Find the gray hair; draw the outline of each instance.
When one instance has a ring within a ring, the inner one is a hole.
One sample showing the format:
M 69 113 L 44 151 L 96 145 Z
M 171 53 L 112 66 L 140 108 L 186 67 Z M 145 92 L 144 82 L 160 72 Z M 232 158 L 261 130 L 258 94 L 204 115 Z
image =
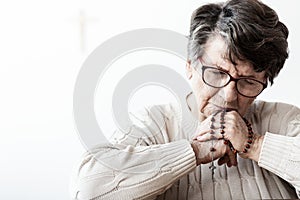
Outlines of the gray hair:
M 283 23 L 279 21 L 278 16 L 274 10 L 257 0 L 230 0 L 226 2 L 218 4 L 207 4 L 202 6 L 195 10 L 191 18 L 190 31 L 188 45 L 188 58 L 192 63 L 204 54 L 204 47 L 209 38 L 217 34 L 223 37 L 227 45 L 228 57 L 232 63 L 236 64 L 236 60 L 240 60 L 250 62 L 253 66 L 256 72 L 266 71 L 266 76 L 271 84 L 282 68 L 288 56 L 288 44 L 287 40 L 289 32 L 287 28 Z

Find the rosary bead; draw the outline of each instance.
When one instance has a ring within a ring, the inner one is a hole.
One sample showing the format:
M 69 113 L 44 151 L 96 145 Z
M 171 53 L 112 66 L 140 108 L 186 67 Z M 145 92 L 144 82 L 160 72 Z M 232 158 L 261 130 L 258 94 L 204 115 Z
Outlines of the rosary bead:
M 248 137 L 247 144 L 245 146 L 244 151 L 243 149 L 242 153 L 247 153 L 251 146 L 251 145 L 253 142 L 254 137 L 253 136 L 254 134 L 250 123 L 244 118 L 243 119 L 246 124 L 248 131 Z

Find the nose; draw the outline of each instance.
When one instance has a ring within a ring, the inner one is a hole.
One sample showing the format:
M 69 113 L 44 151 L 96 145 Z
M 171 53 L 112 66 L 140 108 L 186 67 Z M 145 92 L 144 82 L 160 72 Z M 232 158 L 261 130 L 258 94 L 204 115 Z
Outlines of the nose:
M 232 80 L 229 84 L 222 88 L 221 88 L 219 92 L 222 97 L 225 102 L 234 102 L 237 98 L 238 93 L 237 92 L 236 87 L 236 83 L 233 81 Z

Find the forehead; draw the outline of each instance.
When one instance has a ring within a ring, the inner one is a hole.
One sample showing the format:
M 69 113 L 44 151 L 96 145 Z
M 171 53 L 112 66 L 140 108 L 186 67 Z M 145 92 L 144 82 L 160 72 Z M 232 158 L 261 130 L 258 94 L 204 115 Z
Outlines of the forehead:
M 201 57 L 202 61 L 204 62 L 203 64 L 221 68 L 226 71 L 230 72 L 232 75 L 245 76 L 252 76 L 259 79 L 264 79 L 265 76 L 265 72 L 255 72 L 250 62 L 248 62 L 237 60 L 235 65 L 229 59 L 227 53 L 227 46 L 223 38 L 219 35 L 213 35 L 215 36 L 210 37 L 205 45 L 204 53 Z

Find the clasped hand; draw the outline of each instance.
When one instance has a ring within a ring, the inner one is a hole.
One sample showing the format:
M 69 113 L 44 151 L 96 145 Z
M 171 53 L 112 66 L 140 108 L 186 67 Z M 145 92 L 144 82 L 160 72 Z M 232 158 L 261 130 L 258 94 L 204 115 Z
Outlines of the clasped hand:
M 197 159 L 197 165 L 201 164 L 205 164 L 218 159 L 218 164 L 220 165 L 225 164 L 229 167 L 237 165 L 237 157 L 236 152 L 242 152 L 246 145 L 248 140 L 248 129 L 244 121 L 240 115 L 235 111 L 228 111 L 224 116 L 223 133 L 221 133 L 220 113 L 216 114 L 215 116 L 211 116 L 204 120 L 198 128 L 193 138 L 192 145 L 196 155 Z M 249 158 L 250 153 L 244 153 L 239 155 L 244 158 Z M 237 151 L 235 152 L 231 150 L 233 149 L 229 147 L 228 143 L 231 143 L 232 147 Z M 212 135 L 212 118 L 214 118 L 214 123 L 213 128 L 214 130 Z M 257 135 L 255 135 L 254 142 L 256 138 L 257 140 Z

